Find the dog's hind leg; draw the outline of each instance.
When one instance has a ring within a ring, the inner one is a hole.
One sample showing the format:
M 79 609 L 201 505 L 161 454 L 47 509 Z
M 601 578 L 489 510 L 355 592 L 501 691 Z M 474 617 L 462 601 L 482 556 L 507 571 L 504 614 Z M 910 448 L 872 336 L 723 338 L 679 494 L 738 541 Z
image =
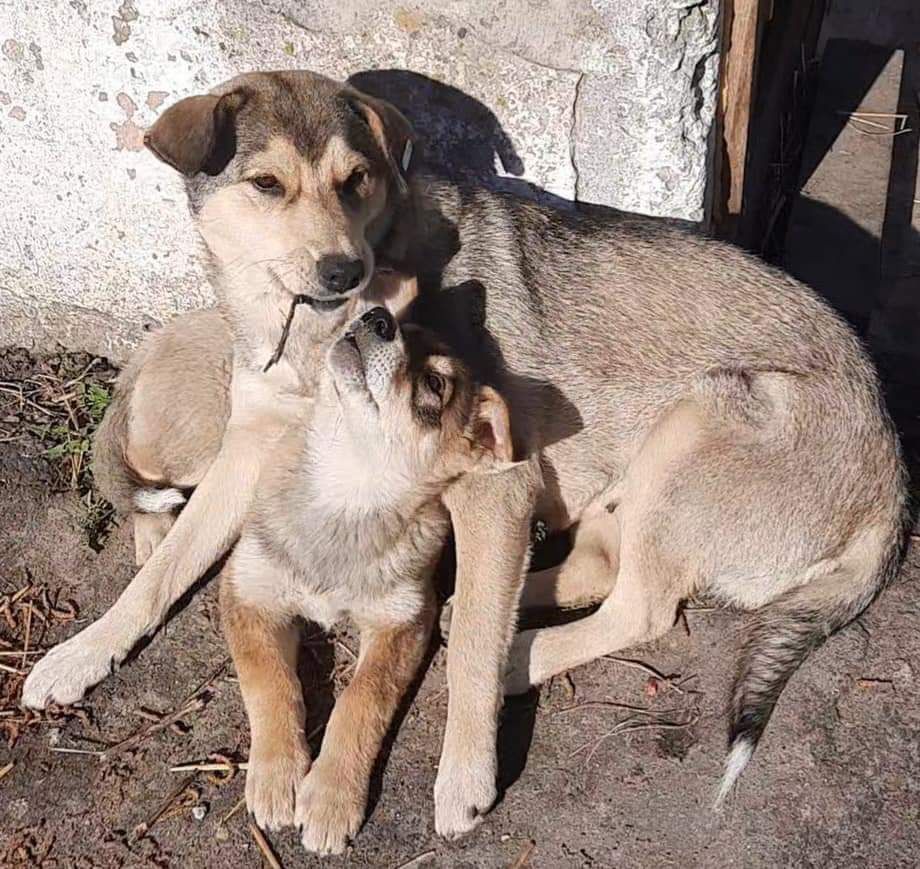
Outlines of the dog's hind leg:
M 675 581 L 669 565 L 662 563 L 654 549 L 644 544 L 633 546 L 625 539 L 621 557 L 620 568 L 611 592 L 596 613 L 564 626 L 522 632 L 516 638 L 512 647 L 505 683 L 506 694 L 521 693 L 553 676 L 597 658 L 659 637 L 673 625 L 681 594 L 676 590 L 684 584 Z
M 134 538 L 135 546 L 135 562 L 138 567 L 142 566 L 151 556 L 157 547 L 167 535 L 177 517 L 172 512 L 160 513 L 148 513 L 134 512 L 133 517 Z
M 611 567 L 612 591 L 595 614 L 563 626 L 523 632 L 514 641 L 505 680 L 506 694 L 520 693 L 557 674 L 605 655 L 659 637 L 673 625 L 679 602 L 695 588 L 695 566 L 666 556 L 662 544 L 673 532 L 673 515 L 660 505 L 673 482 L 674 472 L 701 443 L 703 428 L 701 411 L 694 402 L 685 402 L 675 406 L 654 426 L 630 466 L 616 494 L 617 504 L 607 529 L 619 544 L 619 563 Z M 597 558 L 582 561 L 566 582 L 571 589 L 591 585 L 598 570 Z
M 620 532 L 618 516 L 602 507 L 585 515 L 576 529 L 573 548 L 563 563 L 555 567 L 528 575 L 523 586 L 519 606 L 521 613 L 533 610 L 584 607 L 596 603 L 609 595 L 615 583 L 619 565 Z
M 434 600 L 431 594 L 415 619 L 406 625 L 362 627 L 360 656 L 355 674 L 335 705 L 327 726 L 320 755 L 298 790 L 295 823 L 302 828 L 302 841 L 307 850 L 322 854 L 341 853 L 364 819 L 371 774 L 392 719 L 416 673 L 427 649 L 434 622 Z

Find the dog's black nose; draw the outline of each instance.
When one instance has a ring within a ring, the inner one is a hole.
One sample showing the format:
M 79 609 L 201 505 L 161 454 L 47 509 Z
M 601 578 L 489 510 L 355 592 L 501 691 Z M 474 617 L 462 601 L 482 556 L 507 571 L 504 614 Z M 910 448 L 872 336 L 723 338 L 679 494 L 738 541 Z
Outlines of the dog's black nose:
M 392 315 L 386 308 L 378 306 L 365 313 L 361 318 L 361 321 L 369 331 L 374 333 L 377 337 L 386 342 L 390 342 L 394 339 L 397 327 L 394 319 Z
M 320 259 L 317 264 L 317 270 L 320 281 L 327 290 L 336 293 L 343 293 L 351 290 L 359 285 L 365 274 L 365 269 L 363 261 L 359 259 L 348 259 L 344 257 L 327 256 Z

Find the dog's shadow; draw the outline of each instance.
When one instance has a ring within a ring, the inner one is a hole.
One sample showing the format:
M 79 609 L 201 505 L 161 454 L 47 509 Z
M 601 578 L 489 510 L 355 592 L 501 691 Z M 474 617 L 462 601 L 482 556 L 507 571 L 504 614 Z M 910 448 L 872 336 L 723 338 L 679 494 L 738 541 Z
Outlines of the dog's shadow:
M 402 69 L 379 69 L 359 72 L 349 77 L 348 84 L 369 95 L 386 100 L 396 106 L 417 130 L 424 132 L 424 139 L 413 155 L 413 161 L 429 172 L 458 181 L 471 180 L 490 189 L 504 191 L 566 209 L 572 209 L 577 204 L 553 194 L 523 179 L 525 167 L 511 139 L 494 113 L 484 104 L 456 88 L 421 74 Z

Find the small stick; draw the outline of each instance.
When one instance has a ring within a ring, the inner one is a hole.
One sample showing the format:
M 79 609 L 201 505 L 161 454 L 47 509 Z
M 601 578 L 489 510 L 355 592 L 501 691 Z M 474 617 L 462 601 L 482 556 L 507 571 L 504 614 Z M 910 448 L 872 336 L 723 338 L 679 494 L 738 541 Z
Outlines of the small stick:
M 134 836 L 137 840 L 143 838 L 156 823 L 171 808 L 175 802 L 191 785 L 196 777 L 194 773 L 183 780 L 181 784 L 176 787 L 158 807 L 150 818 L 136 826 L 133 831 Z
M 509 865 L 509 869 L 520 869 L 528 864 L 531 856 L 536 847 L 534 840 L 529 840 L 522 849 L 515 860 Z
M 116 754 L 132 748 L 159 731 L 167 728 L 189 715 L 199 711 L 207 705 L 209 698 L 203 696 L 229 664 L 229 659 L 225 659 L 219 667 L 203 682 L 192 692 L 188 695 L 181 706 L 107 749 L 104 754 L 104 759 L 108 759 Z
M 28 664 L 28 653 L 30 641 L 31 627 L 33 608 L 33 604 L 29 601 L 25 624 L 25 631 L 24 646 L 22 656 L 22 668 L 26 667 Z
M 684 729 L 693 725 L 700 719 L 698 712 L 686 721 L 681 722 L 667 721 L 637 721 L 632 718 L 628 718 L 618 724 L 609 731 L 603 734 L 594 741 L 583 744 L 569 755 L 570 759 L 591 746 L 591 750 L 586 757 L 585 763 L 588 763 L 604 741 L 621 733 L 650 729 Z
M 682 711 L 680 710 L 653 710 L 647 707 L 636 706 L 629 704 L 606 700 L 586 700 L 563 708 L 553 713 L 553 717 L 581 709 L 588 708 L 596 708 L 600 707 L 618 709 L 627 711 L 644 716 L 653 716 Z
M 17 675 L 21 675 L 24 671 L 22 669 L 14 667 L 0 663 L 0 670 Z
M 357 655 L 342 641 L 336 638 L 335 644 L 340 647 L 351 657 L 353 661 L 357 661 Z
M 225 815 L 220 820 L 219 826 L 223 826 L 242 808 L 246 805 L 246 797 L 242 796 L 236 801 L 236 805 Z
M 239 763 L 210 763 L 194 764 L 196 763 L 184 764 L 170 767 L 170 772 L 231 772 L 235 770 L 248 770 L 249 766 L 248 762 L 243 762 Z
M 412 858 L 406 862 L 402 863 L 395 867 L 395 869 L 411 869 L 420 865 L 428 859 L 436 854 L 436 850 L 432 849 L 424 852 Z
M 265 860 L 272 869 L 284 869 L 272 849 L 265 836 L 256 824 L 250 820 L 249 825 L 251 833 Z
M 616 662 L 635 669 L 638 669 L 658 680 L 671 686 L 681 694 L 685 693 L 675 681 L 673 677 L 666 676 L 659 671 L 649 665 L 637 660 L 619 657 L 611 655 L 604 655 L 601 659 Z
M 858 686 L 862 688 L 876 687 L 880 686 L 885 687 L 894 687 L 894 683 L 892 679 L 871 677 L 863 677 L 856 680 L 858 685 Z
M 6 765 L 0 769 L 0 781 L 14 768 L 14 764 L 15 763 L 11 762 Z
M 223 826 L 245 806 L 245 795 L 238 800 L 238 801 L 224 817 L 219 820 L 219 825 Z
M 55 746 L 50 749 L 52 752 L 59 753 L 96 756 L 104 759 L 106 752 L 98 750 L 83 749 L 77 748 Z
M 135 747 L 148 738 L 158 732 L 169 727 L 183 718 L 204 708 L 208 701 L 203 698 L 196 698 L 170 713 L 155 721 L 107 749 L 102 754 L 104 760 L 108 760 L 115 755 Z

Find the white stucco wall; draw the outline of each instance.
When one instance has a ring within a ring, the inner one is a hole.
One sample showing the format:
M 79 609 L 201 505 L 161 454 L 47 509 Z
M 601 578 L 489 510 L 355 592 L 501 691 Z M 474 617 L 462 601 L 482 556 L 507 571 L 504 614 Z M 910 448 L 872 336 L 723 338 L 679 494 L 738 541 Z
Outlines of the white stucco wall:
M 195 240 L 178 177 L 141 148 L 142 132 L 170 102 L 252 68 L 308 68 L 339 78 L 372 68 L 407 68 L 452 86 L 480 103 L 507 143 L 477 173 L 518 176 L 561 198 L 604 203 L 630 210 L 702 220 L 717 72 L 717 0 L 550 0 L 422 0 L 417 3 L 289 0 L 68 0 L 0 0 L 0 173 L 6 182 L 0 213 L 0 346 L 16 343 L 46 349 L 59 343 L 121 359 L 146 324 L 207 303 L 212 296 L 198 264 Z M 486 135 L 478 109 L 456 123 L 423 107 L 416 126 L 448 165 L 475 137 Z

